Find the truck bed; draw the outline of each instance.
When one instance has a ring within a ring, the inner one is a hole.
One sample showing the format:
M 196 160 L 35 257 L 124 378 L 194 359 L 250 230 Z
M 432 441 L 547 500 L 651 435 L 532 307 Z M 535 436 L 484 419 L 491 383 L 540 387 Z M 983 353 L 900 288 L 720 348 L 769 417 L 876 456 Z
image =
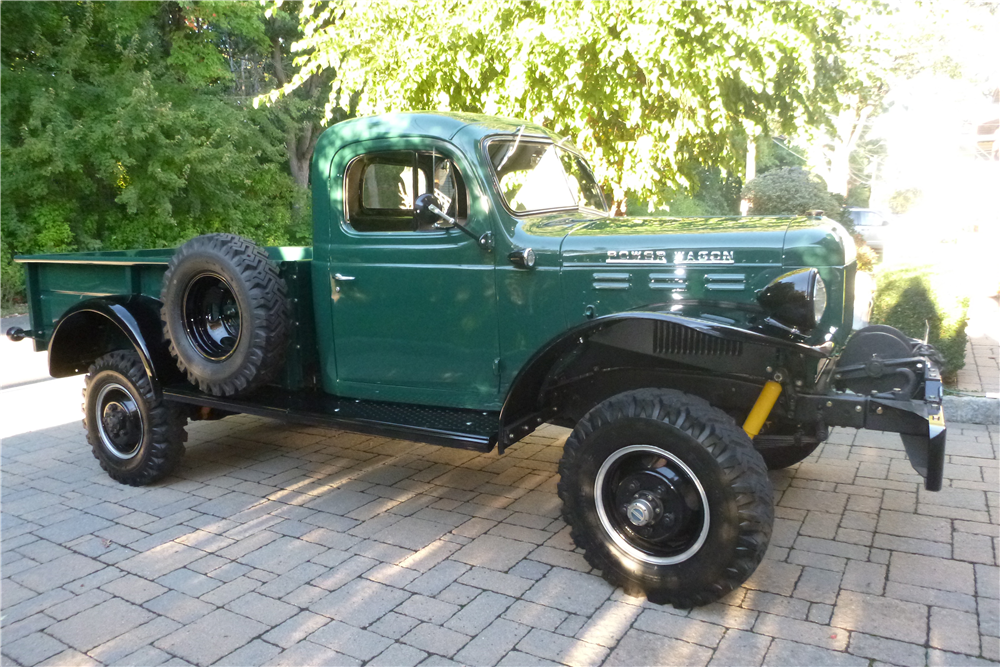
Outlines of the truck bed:
M 144 295 L 159 300 L 162 280 L 175 248 L 83 252 L 19 256 L 14 259 L 26 267 L 26 288 L 36 352 L 46 350 L 56 324 L 67 310 L 79 302 L 94 298 L 118 295 Z M 312 383 L 318 363 L 313 317 L 310 269 L 312 257 L 312 247 L 266 247 L 269 257 L 276 263 L 288 289 L 291 321 L 297 324 L 291 327 L 285 374 L 280 383 L 283 387 L 297 389 Z

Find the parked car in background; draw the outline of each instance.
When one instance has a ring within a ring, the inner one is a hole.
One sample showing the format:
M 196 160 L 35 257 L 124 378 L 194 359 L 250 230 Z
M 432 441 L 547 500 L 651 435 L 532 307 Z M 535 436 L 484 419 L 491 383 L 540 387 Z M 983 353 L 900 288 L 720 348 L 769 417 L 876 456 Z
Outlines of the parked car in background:
M 887 235 L 887 228 L 890 223 L 888 218 L 881 213 L 872 209 L 852 207 L 848 209 L 851 218 L 858 234 L 860 234 L 868 246 L 875 250 L 881 255 L 884 251 L 885 240 Z

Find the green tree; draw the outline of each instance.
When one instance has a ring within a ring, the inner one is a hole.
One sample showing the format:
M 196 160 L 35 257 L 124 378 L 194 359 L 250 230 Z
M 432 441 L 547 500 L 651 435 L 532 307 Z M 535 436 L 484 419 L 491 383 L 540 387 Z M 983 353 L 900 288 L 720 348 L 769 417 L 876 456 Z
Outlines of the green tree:
M 4 3 L 0 17 L 4 38 L 0 47 L 3 93 L 0 109 L 2 260 L 5 302 L 16 293 L 20 270 L 8 268 L 12 254 L 83 249 L 172 246 L 196 234 L 223 230 L 244 234 L 267 244 L 288 242 L 293 206 L 300 198 L 286 167 L 285 145 L 268 134 L 268 111 L 254 110 L 231 94 L 235 78 L 223 46 L 240 39 L 262 52 L 270 48 L 261 7 L 244 3 L 76 3 Z
M 835 100 L 835 79 L 822 67 L 841 46 L 843 12 L 835 2 L 717 2 L 710 0 L 643 2 L 636 0 L 569 0 L 472 2 L 468 0 L 372 0 L 364 3 L 338 0 L 324 4 L 304 3 L 299 14 L 304 37 L 294 44 L 299 69 L 285 86 L 266 95 L 272 102 L 300 87 L 317 74 L 333 68 L 338 81 L 328 89 L 331 108 L 342 107 L 351 95 L 357 95 L 359 113 L 425 108 L 478 112 L 526 118 L 569 136 L 593 157 L 595 169 L 619 208 L 629 190 L 656 203 L 664 189 L 685 189 L 703 164 L 738 172 L 746 140 L 774 118 L 783 132 L 818 119 L 823 106 Z
M 231 95 L 238 104 L 247 105 L 262 93 L 287 84 L 293 57 L 290 47 L 301 37 L 296 6 L 286 5 L 265 14 L 260 4 L 224 3 L 229 14 L 238 13 L 242 18 L 239 31 L 231 31 L 232 22 L 227 22 L 220 47 L 229 64 L 231 75 Z M 334 80 L 334 70 L 328 69 L 309 78 L 290 95 L 269 107 L 263 128 L 272 134 L 275 141 L 284 144 L 292 177 L 303 190 L 309 186 L 309 170 L 313 150 L 324 127 L 328 91 Z M 349 98 L 346 108 L 330 108 L 330 120 L 335 123 L 354 114 Z M 251 23 L 262 30 L 259 34 L 243 26 Z
M 773 137 L 766 134 L 756 138 L 756 159 L 755 172 L 757 176 L 769 171 L 786 167 L 801 167 L 809 161 L 804 154 L 805 150 L 789 142 L 788 138 L 783 136 Z
M 720 168 L 702 168 L 697 171 L 689 186 L 682 190 L 671 190 L 664 188 L 659 194 L 658 200 L 664 203 L 650 207 L 649 202 L 631 193 L 627 199 L 627 212 L 631 215 L 671 216 L 672 217 L 735 216 L 740 214 L 740 205 L 742 182 L 739 177 L 731 173 L 725 175 Z

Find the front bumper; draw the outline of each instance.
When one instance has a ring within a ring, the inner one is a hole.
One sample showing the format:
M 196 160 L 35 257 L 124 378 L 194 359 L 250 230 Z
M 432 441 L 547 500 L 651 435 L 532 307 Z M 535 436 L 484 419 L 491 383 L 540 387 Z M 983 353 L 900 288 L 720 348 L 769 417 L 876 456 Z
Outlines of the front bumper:
M 798 395 L 796 402 L 796 419 L 804 423 L 820 423 L 830 426 L 840 426 L 900 433 L 910 464 L 925 480 L 925 488 L 930 491 L 938 491 L 942 488 L 946 438 L 946 426 L 942 402 L 942 385 L 940 371 L 933 361 L 924 357 L 922 365 L 924 374 L 917 391 L 923 395 L 907 399 L 893 394 L 881 394 L 869 397 L 851 393 L 831 393 L 824 395 Z

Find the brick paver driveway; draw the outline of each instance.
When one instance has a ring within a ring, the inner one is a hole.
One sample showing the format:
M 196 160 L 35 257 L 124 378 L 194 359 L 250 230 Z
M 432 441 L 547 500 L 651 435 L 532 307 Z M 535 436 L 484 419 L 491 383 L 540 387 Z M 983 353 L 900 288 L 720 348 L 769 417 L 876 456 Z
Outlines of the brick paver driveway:
M 806 463 L 774 474 L 778 516 L 768 556 L 750 582 L 721 602 L 688 613 L 630 598 L 606 584 L 573 548 L 555 495 L 557 463 L 566 431 L 548 426 L 501 457 L 313 428 L 294 427 L 245 416 L 192 424 L 185 462 L 178 475 L 154 487 L 135 489 L 111 482 L 91 456 L 78 421 L 62 424 L 79 403 L 79 378 L 5 391 L 2 457 L 2 651 L 4 664 L 414 665 L 418 664 L 739 665 L 966 665 L 999 660 L 997 428 L 951 424 L 946 490 L 927 494 L 905 459 L 898 436 L 840 431 Z

